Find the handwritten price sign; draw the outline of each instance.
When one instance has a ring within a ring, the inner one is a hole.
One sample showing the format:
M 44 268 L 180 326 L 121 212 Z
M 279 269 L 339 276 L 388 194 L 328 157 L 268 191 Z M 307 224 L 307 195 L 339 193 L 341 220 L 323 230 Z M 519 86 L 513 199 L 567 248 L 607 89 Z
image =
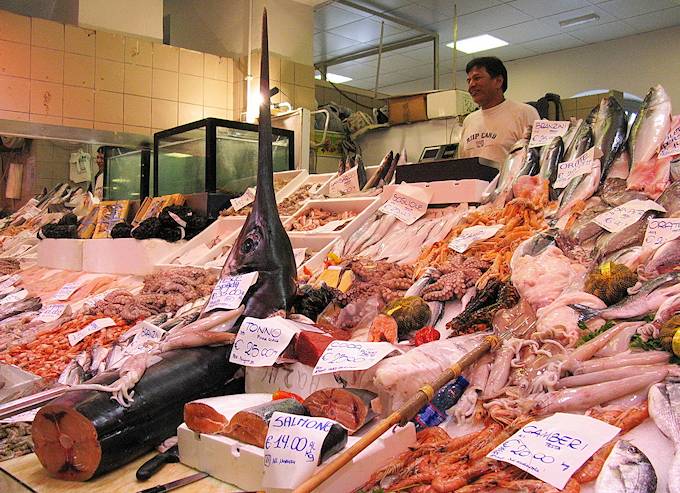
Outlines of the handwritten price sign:
M 667 218 L 655 219 L 649 218 L 644 240 L 643 247 L 647 247 L 656 248 L 670 241 L 677 239 L 680 235 L 680 218 Z
M 247 274 L 225 277 L 219 280 L 215 286 L 205 310 L 207 312 L 217 309 L 224 309 L 228 310 L 235 309 L 239 307 L 248 290 L 257 280 L 258 276 L 258 272 L 247 273 Z
M 73 293 L 81 286 L 81 282 L 76 282 L 68 283 L 63 285 L 57 292 L 53 297 L 54 300 L 60 301 L 64 301 L 68 300 Z
M 115 326 L 116 322 L 112 319 L 107 317 L 107 318 L 98 319 L 93 321 L 79 331 L 67 335 L 68 340 L 71 346 L 74 346 L 84 339 L 84 338 L 101 330 L 105 328 Z
M 564 488 L 569 479 L 599 448 L 617 435 L 621 429 L 588 416 L 563 413 L 558 413 L 548 418 L 528 424 L 488 454 L 487 457 L 509 463 L 560 489 Z
M 358 167 L 354 167 L 333 180 L 329 184 L 329 196 L 336 196 L 343 195 L 359 191 Z
M 497 225 L 485 226 L 472 226 L 464 229 L 458 236 L 449 243 L 449 248 L 459 253 L 463 253 L 475 242 L 485 240 L 491 238 L 505 226 L 502 223 Z
M 557 178 L 554 184 L 554 188 L 563 188 L 567 186 L 573 178 L 581 175 L 590 173 L 593 168 L 593 162 L 595 159 L 595 147 L 593 147 L 577 158 L 571 161 L 566 161 L 558 164 Z
M 230 356 L 230 362 L 252 367 L 269 366 L 273 365 L 279 356 L 286 348 L 298 330 L 295 324 L 280 317 L 274 317 L 266 319 L 259 319 L 251 317 L 247 317 L 242 324 L 236 337 Z
M 313 371 L 314 376 L 322 374 L 348 370 L 365 370 L 375 365 L 389 354 L 397 349 L 391 344 L 387 342 L 363 342 L 333 341 L 325 350 L 315 367 Z
M 426 212 L 432 196 L 432 191 L 428 188 L 403 184 L 397 187 L 392 196 L 379 210 L 384 213 L 393 215 L 403 222 L 409 225 L 413 224 L 416 220 L 423 216 Z
M 321 448 L 326 437 L 335 422 L 327 418 L 299 416 L 286 413 L 274 412 L 270 421 L 264 447 L 264 470 L 263 487 L 294 489 L 311 475 L 319 462 Z
M 672 123 L 670 131 L 660 149 L 658 157 L 663 158 L 680 154 L 680 116 L 676 116 L 672 118 Z
M 638 221 L 647 210 L 655 210 L 661 212 L 666 212 L 662 206 L 651 200 L 644 200 L 634 199 L 611 210 L 597 216 L 592 220 L 597 224 L 603 228 L 611 232 L 619 232 Z
M 253 202 L 254 202 L 255 198 L 255 188 L 251 187 L 245 191 L 243 195 L 234 199 L 230 199 L 230 202 L 235 211 L 239 211 L 239 210 Z
M 71 310 L 70 305 L 66 304 L 53 304 L 49 305 L 46 305 L 42 307 L 37 317 L 40 320 L 44 322 L 51 322 L 56 320 L 60 318 L 64 314 L 69 315 Z
M 566 134 L 571 122 L 565 121 L 535 120 L 533 125 L 529 147 L 540 147 L 550 143 L 555 137 L 561 137 Z

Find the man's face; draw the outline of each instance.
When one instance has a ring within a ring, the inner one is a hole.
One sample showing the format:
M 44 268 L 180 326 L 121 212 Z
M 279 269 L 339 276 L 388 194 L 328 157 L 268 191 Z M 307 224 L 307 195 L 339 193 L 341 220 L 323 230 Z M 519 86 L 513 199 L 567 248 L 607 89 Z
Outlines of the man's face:
M 484 67 L 473 67 L 467 74 L 468 91 L 474 100 L 480 107 L 484 108 L 492 101 L 497 98 L 499 93 L 502 94 L 503 77 L 499 76 L 492 78 Z
M 96 157 L 96 164 L 97 164 L 100 171 L 103 171 L 105 164 L 104 152 L 98 151 Z

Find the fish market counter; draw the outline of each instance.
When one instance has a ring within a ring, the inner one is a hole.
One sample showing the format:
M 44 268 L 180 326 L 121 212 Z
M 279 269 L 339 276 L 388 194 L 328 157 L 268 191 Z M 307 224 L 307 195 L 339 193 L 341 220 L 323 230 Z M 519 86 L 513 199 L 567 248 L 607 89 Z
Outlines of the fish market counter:
M 4 493 L 47 492 L 52 493 L 106 493 L 117 492 L 134 493 L 143 489 L 163 484 L 195 474 L 197 471 L 180 463 L 167 464 L 149 480 L 145 482 L 137 481 L 135 475 L 138 468 L 145 462 L 158 453 L 152 452 L 112 472 L 86 482 L 76 482 L 59 480 L 49 477 L 34 453 L 0 463 L 0 491 Z M 235 487 L 209 476 L 201 480 L 183 487 L 181 493 L 224 493 L 242 491 Z

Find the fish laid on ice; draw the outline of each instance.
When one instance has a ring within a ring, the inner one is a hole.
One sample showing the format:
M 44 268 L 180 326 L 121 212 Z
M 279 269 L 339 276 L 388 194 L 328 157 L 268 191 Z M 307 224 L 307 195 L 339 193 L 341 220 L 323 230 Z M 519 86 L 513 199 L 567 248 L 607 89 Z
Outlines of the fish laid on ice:
M 659 430 L 673 443 L 674 449 L 674 456 L 667 474 L 668 493 L 676 493 L 680 492 L 680 382 L 674 381 L 670 382 L 660 383 L 651 387 L 648 394 L 648 407 L 650 415 Z
M 601 471 L 595 483 L 595 493 L 656 493 L 657 477 L 654 468 L 645 454 L 627 440 L 620 440 L 616 444 L 604 463 Z
M 580 313 L 581 320 L 588 320 L 595 317 L 599 317 L 608 320 L 628 319 L 642 316 L 648 313 L 656 311 L 664 301 L 680 293 L 680 272 L 676 271 L 663 275 L 644 283 L 638 292 L 625 298 L 616 304 L 604 309 L 594 309 L 578 304 L 569 305 Z
M 651 88 L 646 97 L 631 129 L 629 141 L 629 146 L 631 154 L 631 170 L 627 180 L 628 189 L 642 191 L 651 197 L 655 197 L 662 192 L 669 182 L 670 174 L 670 158 L 658 159 L 658 152 L 671 128 L 671 100 L 661 84 Z

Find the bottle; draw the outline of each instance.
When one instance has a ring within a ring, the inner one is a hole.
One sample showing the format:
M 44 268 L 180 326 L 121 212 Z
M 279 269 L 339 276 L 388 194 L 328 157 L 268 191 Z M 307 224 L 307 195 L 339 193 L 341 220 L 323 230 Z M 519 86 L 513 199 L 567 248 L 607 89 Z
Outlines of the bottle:
M 446 411 L 452 407 L 460 398 L 466 389 L 469 383 L 464 377 L 460 376 L 445 385 L 436 393 L 431 402 L 423 407 L 412 420 L 416 427 L 416 431 L 420 431 L 428 427 L 437 426 L 446 420 L 447 416 Z

